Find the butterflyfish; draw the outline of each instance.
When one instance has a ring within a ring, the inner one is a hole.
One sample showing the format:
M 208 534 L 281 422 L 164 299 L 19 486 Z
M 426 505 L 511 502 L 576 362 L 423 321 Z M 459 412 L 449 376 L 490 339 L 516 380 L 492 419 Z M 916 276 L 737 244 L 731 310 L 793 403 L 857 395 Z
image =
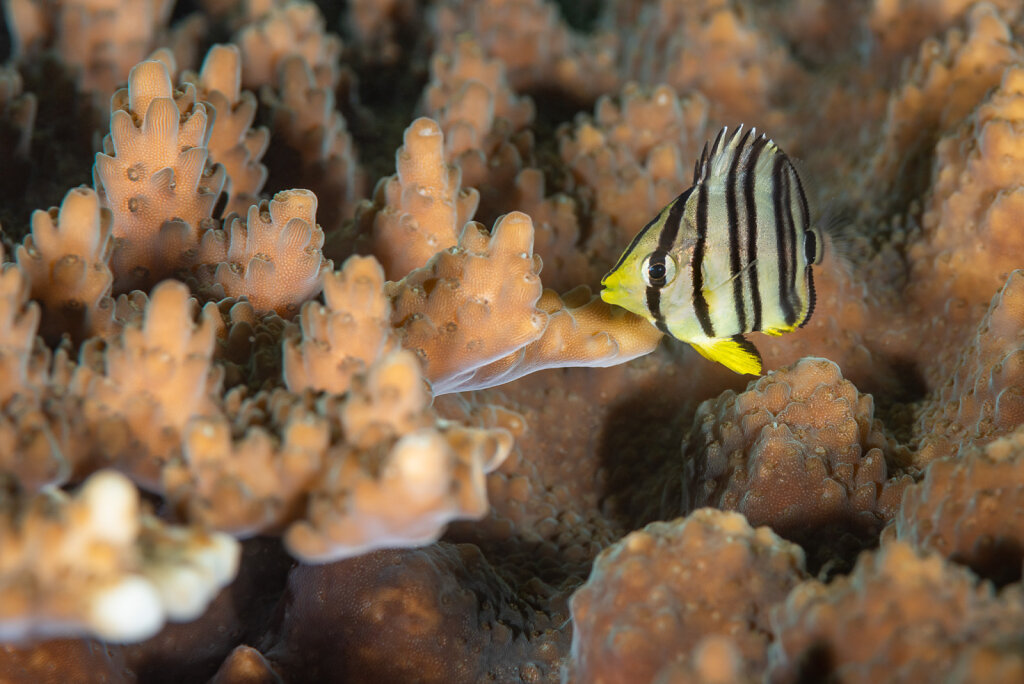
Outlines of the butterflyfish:
M 692 186 L 675 198 L 635 236 L 602 282 L 601 299 L 644 317 L 663 332 L 694 347 L 703 356 L 742 374 L 760 375 L 763 367 L 761 355 L 745 335 L 756 330 L 769 335 L 782 335 L 806 324 L 816 307 L 812 268 L 824 256 L 821 229 L 811 224 L 807 200 L 797 170 L 784 152 L 769 138 L 741 125 L 731 133 L 723 127 L 709 148 L 707 142 L 694 169 Z

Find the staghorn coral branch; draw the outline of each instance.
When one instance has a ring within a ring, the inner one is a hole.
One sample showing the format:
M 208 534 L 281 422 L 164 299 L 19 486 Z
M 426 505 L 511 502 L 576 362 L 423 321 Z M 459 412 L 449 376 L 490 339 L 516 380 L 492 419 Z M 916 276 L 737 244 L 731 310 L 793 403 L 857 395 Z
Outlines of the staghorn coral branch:
M 230 218 L 224 230 L 212 230 L 204 234 L 197 259 L 204 264 L 199 269 L 200 279 L 207 285 L 218 284 L 228 297 L 247 296 L 257 311 L 272 310 L 285 317 L 293 317 L 298 311 L 301 303 L 317 295 L 322 287 L 322 274 L 332 269 L 333 263 L 322 255 L 324 232 L 316 222 L 317 196 L 308 190 L 297 189 L 278 192 L 273 199 L 250 207 L 245 221 L 236 216 Z
M 94 184 L 103 202 L 112 212 L 115 249 L 110 263 L 115 276 L 114 289 L 118 292 L 149 286 L 188 265 L 188 252 L 198 247 L 200 225 L 209 218 L 224 182 L 224 167 L 207 167 L 208 115 L 204 104 L 194 102 L 195 88 L 186 89 L 179 103 L 175 101 L 167 67 L 159 61 L 145 61 L 132 69 L 127 90 L 123 89 L 112 99 L 111 132 L 105 144 L 106 153 L 97 153 L 94 171 Z
M 507 431 L 465 428 L 442 421 L 435 422 L 424 412 L 429 401 L 415 357 L 407 351 L 393 351 L 371 369 L 364 383 L 356 386 L 340 408 L 346 441 L 332 448 L 326 456 L 330 464 L 315 483 L 305 519 L 296 522 L 285 532 L 285 542 L 292 553 L 308 562 L 326 562 L 361 554 L 376 548 L 422 544 L 436 539 L 449 519 L 482 517 L 488 509 L 484 475 L 498 467 L 511 450 L 512 438 Z
M 89 188 L 82 187 L 68 191 L 59 209 L 55 207 L 46 212 L 36 210 L 32 216 L 32 231 L 16 252 L 17 263 L 29 279 L 32 298 L 40 303 L 43 309 L 43 319 L 40 334 L 51 343 L 58 341 L 62 333 L 69 333 L 74 340 L 80 341 L 90 336 L 109 332 L 112 326 L 111 315 L 114 304 L 109 298 L 113 276 L 107 263 L 110 253 L 111 212 L 101 207 L 96 192 Z
M 298 393 L 308 389 L 341 395 L 350 388 L 353 376 L 364 373 L 374 361 L 393 349 L 397 344 L 390 325 L 391 306 L 384 294 L 384 276 L 380 265 L 371 257 L 352 256 L 343 265 L 341 271 L 324 273 L 324 297 L 326 306 L 314 301 L 305 302 L 300 315 L 301 335 L 284 340 L 283 376 L 288 390 Z
M 379 182 L 375 190 L 373 204 L 362 206 L 356 218 L 364 235 L 369 235 L 370 251 L 381 262 L 387 279 L 397 280 L 413 269 L 421 267 L 435 254 L 456 244 L 461 228 L 475 213 L 479 200 L 477 190 L 460 188 L 461 178 L 459 169 L 444 162 L 444 136 L 438 124 L 431 119 L 418 118 L 405 131 L 404 144 L 396 154 L 397 174 Z

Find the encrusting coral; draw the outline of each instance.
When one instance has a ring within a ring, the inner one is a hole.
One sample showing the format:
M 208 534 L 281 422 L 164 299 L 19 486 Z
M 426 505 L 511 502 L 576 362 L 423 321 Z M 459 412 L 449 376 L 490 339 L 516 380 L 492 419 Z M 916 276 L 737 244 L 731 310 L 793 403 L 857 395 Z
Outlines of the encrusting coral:
M 626 536 L 597 557 L 590 578 L 573 596 L 571 604 L 574 624 L 571 681 L 611 684 L 615 682 L 660 681 L 672 667 L 689 666 L 700 657 L 696 652 L 713 634 L 728 638 L 741 665 L 735 675 L 751 677 L 765 668 L 771 631 L 769 613 L 804 576 L 802 550 L 763 527 L 753 530 L 741 514 L 701 508 L 685 518 L 668 523 L 656 522 Z
M 2 681 L 531 681 L 781 682 L 823 680 L 1019 681 L 1024 676 L 1020 514 L 1024 309 L 1021 141 L 1024 13 L 1010 0 L 828 2 L 447 0 L 315 4 L 301 0 L 203 0 L 196 9 L 157 0 L 2 0 L 14 58 L 0 68 L 0 633 Z M 692 181 L 693 164 L 717 129 L 742 124 L 768 134 L 794 160 L 824 238 L 814 315 L 798 332 L 772 339 L 752 332 L 767 374 L 751 380 L 709 363 L 641 318 L 602 301 L 595 289 L 635 234 Z

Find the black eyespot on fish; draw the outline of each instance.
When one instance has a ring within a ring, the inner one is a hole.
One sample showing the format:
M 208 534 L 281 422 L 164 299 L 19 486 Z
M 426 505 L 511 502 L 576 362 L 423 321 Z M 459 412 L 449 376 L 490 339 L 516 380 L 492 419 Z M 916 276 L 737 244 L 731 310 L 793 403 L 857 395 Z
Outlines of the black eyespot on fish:
M 817 259 L 817 237 L 813 231 L 810 230 L 805 233 L 805 243 L 804 247 L 805 251 L 805 256 L 807 263 L 816 263 Z
M 648 267 L 648 276 L 652 285 L 663 285 L 664 283 L 667 270 L 664 263 L 651 263 Z

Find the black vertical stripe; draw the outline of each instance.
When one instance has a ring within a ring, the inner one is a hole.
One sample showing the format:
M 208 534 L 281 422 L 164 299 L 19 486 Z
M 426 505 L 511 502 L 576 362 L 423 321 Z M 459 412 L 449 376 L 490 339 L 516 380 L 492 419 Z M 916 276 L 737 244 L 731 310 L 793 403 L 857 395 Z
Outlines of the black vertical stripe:
M 786 256 L 789 263 L 788 272 L 791 276 L 787 284 L 787 292 L 790 299 L 792 310 L 798 313 L 803 309 L 797 284 L 802 272 L 798 264 L 798 250 L 802 250 L 802 241 L 796 225 L 796 217 L 793 211 L 793 199 L 792 194 L 795 188 L 799 193 L 799 181 L 794 168 L 785 155 L 780 152 L 786 161 L 784 169 L 787 181 L 785 188 L 785 213 L 787 220 L 787 245 Z M 794 189 L 794 179 L 797 185 Z
M 686 204 L 693 190 L 691 187 L 678 196 L 673 202 L 671 206 L 667 217 L 660 232 L 658 242 L 658 250 L 667 253 L 671 251 L 679 232 Z
M 708 192 L 706 183 L 701 183 L 698 187 L 698 197 L 695 222 L 697 235 L 692 259 L 691 268 L 693 295 L 693 304 L 696 315 L 704 333 L 708 337 L 715 337 L 714 330 L 710 317 L 708 303 L 703 293 L 703 273 L 702 269 L 706 245 L 708 225 Z
M 755 196 L 756 167 L 760 154 L 769 140 L 763 135 L 754 141 L 752 145 L 744 179 L 744 195 L 746 210 L 747 234 L 747 251 L 749 267 L 749 277 L 753 315 L 752 330 L 761 330 L 763 304 L 760 296 L 757 263 L 757 240 L 758 236 L 757 215 Z
M 778 276 L 778 299 L 783 311 L 784 319 L 787 326 L 792 326 L 795 322 L 796 316 L 789 298 L 788 278 L 787 236 L 788 232 L 786 218 L 789 212 L 789 206 L 784 204 L 784 196 L 788 196 L 788 179 L 785 173 L 786 158 L 780 153 L 776 152 L 776 156 L 771 175 L 774 222 L 776 233 L 776 245 Z
M 661 287 L 649 286 L 646 289 L 646 297 L 648 310 L 652 315 L 655 320 L 656 327 L 664 333 L 671 335 L 661 310 L 660 299 Z
M 727 208 L 730 263 L 730 276 L 732 280 L 732 286 L 735 312 L 741 333 L 746 331 L 746 314 L 743 293 L 742 256 L 740 250 L 740 230 L 737 201 L 738 179 L 738 173 L 743 150 L 750 133 L 749 129 L 733 150 L 733 158 L 729 170 L 725 191 Z
M 809 321 L 814 311 L 816 302 L 816 295 L 813 280 L 813 275 L 811 266 L 809 264 L 806 269 L 809 302 L 807 312 L 804 318 L 798 326 L 802 327 Z

